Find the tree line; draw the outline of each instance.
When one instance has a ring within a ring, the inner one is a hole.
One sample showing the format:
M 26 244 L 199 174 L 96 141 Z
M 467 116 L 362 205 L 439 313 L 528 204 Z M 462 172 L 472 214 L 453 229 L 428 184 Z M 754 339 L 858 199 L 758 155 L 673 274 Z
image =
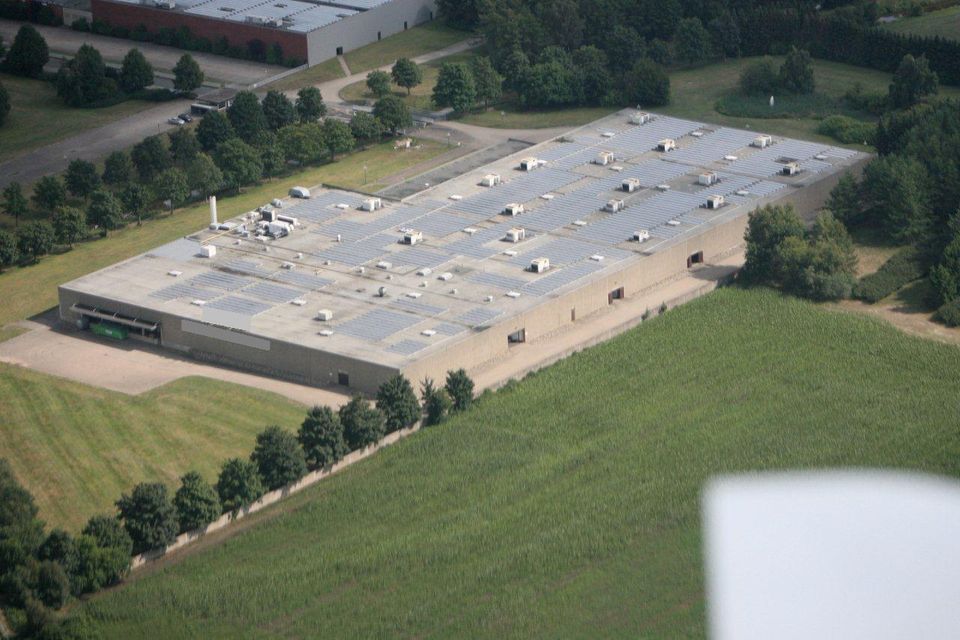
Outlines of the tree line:
M 0 268 L 16 264 L 32 263 L 58 246 L 69 248 L 75 243 L 93 237 L 104 237 L 111 231 L 143 218 L 213 194 L 235 193 L 266 178 L 275 177 L 307 165 L 333 161 L 359 144 L 376 141 L 386 134 L 394 134 L 413 124 L 409 109 L 395 95 L 379 100 L 372 114 L 357 112 L 349 123 L 328 117 L 319 89 L 304 86 L 293 101 L 279 91 L 269 91 L 261 101 L 254 92 L 240 91 L 226 112 L 210 112 L 194 127 L 181 127 L 170 133 L 150 136 L 126 151 L 115 151 L 106 157 L 102 173 L 93 163 L 78 158 L 70 162 L 64 174 L 46 176 L 35 182 L 29 201 L 21 185 L 14 181 L 3 190 L 0 206 L 15 222 L 15 233 L 0 230 Z M 19 224 L 32 211 L 37 219 Z
M 60 528 L 47 532 L 31 495 L 18 483 L 5 459 L 0 458 L 0 599 L 20 637 L 59 638 L 83 637 L 82 630 L 62 623 L 56 612 L 74 598 L 120 582 L 130 571 L 131 555 L 161 549 L 171 544 L 180 533 L 203 529 L 222 515 L 245 509 L 269 491 L 280 489 L 303 478 L 310 471 L 328 469 L 350 452 L 360 450 L 377 443 L 388 433 L 416 425 L 433 426 L 444 422 L 449 414 L 467 412 L 474 400 L 474 383 L 463 369 L 448 372 L 444 387 L 436 387 L 430 379 L 423 381 L 419 400 L 409 381 L 399 374 L 380 385 L 373 406 L 358 394 L 336 411 L 326 406 L 311 407 L 296 433 L 271 425 L 258 434 L 250 457 L 225 460 L 215 483 L 210 484 L 196 471 L 186 472 L 172 496 L 164 483 L 141 483 L 115 501 L 116 512 L 93 515 L 77 537 Z

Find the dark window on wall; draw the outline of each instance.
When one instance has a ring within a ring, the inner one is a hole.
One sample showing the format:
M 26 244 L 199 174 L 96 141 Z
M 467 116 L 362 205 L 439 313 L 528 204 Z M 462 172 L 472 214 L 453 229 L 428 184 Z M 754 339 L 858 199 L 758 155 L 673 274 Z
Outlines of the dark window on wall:
M 691 268 L 695 264 L 702 264 L 704 261 L 703 253 L 704 252 L 700 251 L 690 255 L 687 260 L 687 268 Z
M 576 320 L 576 309 L 572 307 L 570 315 L 571 317 L 571 322 L 575 322 Z
M 338 56 L 342 56 L 343 54 L 343 48 L 344 47 L 340 46 L 336 48 L 336 55 Z
M 342 386 L 349 386 L 349 375 L 345 372 L 338 372 L 338 384 Z
M 408 22 L 406 21 L 404 21 L 404 30 L 407 30 L 408 28 Z
M 521 329 L 517 331 L 508 335 L 508 345 L 519 344 L 525 342 L 525 329 Z
M 382 36 L 382 34 L 379 30 L 377 36 L 378 41 L 380 41 Z
M 621 287 L 612 291 L 608 295 L 608 304 L 613 304 L 613 301 L 623 299 L 625 296 L 625 292 L 623 287 Z

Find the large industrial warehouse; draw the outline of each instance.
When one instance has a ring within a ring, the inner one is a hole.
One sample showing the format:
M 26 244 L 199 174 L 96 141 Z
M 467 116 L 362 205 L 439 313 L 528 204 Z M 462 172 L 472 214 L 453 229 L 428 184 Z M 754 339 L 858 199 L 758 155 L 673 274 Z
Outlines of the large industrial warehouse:
M 259 41 L 267 47 L 279 45 L 286 59 L 294 58 L 314 65 L 434 18 L 435 0 L 126 0 L 91 0 L 91 8 L 94 19 L 132 30 L 142 27 L 151 32 L 164 28 L 178 29 L 185 26 L 195 35 L 214 41 L 224 37 L 231 46 L 247 48 L 251 41 Z
M 150 341 L 195 357 L 319 386 L 338 384 L 368 392 L 399 371 L 414 380 L 443 377 L 447 370 L 463 367 L 469 371 L 508 354 L 522 343 L 554 332 L 684 272 L 698 263 L 722 258 L 741 246 L 748 212 L 770 202 L 792 202 L 802 214 L 818 210 L 842 172 L 862 166 L 869 156 L 856 151 L 631 111 L 623 111 L 398 202 L 345 191 L 310 189 L 309 199 L 287 198 L 233 220 L 212 222 L 211 228 L 60 286 L 60 317 L 83 328 Z

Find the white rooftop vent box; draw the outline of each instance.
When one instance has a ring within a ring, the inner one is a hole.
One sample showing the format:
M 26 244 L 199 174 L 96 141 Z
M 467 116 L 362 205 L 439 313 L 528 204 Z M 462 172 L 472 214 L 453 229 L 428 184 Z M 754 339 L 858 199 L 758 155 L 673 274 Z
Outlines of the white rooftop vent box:
M 521 297 L 521 293 L 519 292 L 514 291 L 510 291 L 505 294 L 508 297 L 515 299 Z
M 174 277 L 178 277 L 182 275 L 182 271 L 176 270 L 172 270 L 167 272 L 167 275 Z
M 423 296 L 421 292 L 406 292 L 406 297 L 413 299 L 418 299 Z
M 505 235 L 505 240 L 512 243 L 516 243 L 521 241 L 525 239 L 525 228 L 515 227 L 508 230 Z
M 430 329 L 426 329 L 420 332 L 422 333 L 420 334 L 426 337 L 430 337 L 435 336 L 437 332 L 434 330 Z
M 706 186 L 712 186 L 718 182 L 718 175 L 714 172 L 706 172 L 700 174 L 698 178 L 698 184 Z
M 583 220 L 578 219 L 578 220 L 573 220 L 572 225 L 579 227 L 587 226 L 587 222 Z
M 718 209 L 724 205 L 724 196 L 720 195 L 712 195 L 707 198 L 706 208 L 711 209 Z
M 548 193 L 547 193 L 540 196 L 541 199 L 549 201 L 555 198 L 554 194 Z
M 677 227 L 675 226 L 680 226 L 681 223 L 677 220 L 670 220 L 666 222 L 667 225 Z
M 307 303 L 305 299 L 301 298 L 298 298 L 293 300 L 292 299 L 291 304 L 292 304 L 299 307 L 305 306 Z
M 541 163 L 541 161 L 534 157 L 529 157 L 521 160 L 519 166 L 520 170 L 525 171 L 531 171 L 539 167 Z
M 609 167 L 610 171 L 621 172 L 623 171 L 623 167 L 618 165 L 614 165 Z
M 382 202 L 380 198 L 366 198 L 361 204 L 360 208 L 365 211 L 370 211 L 370 212 L 378 210 L 382 208 Z
M 423 234 L 419 231 L 414 231 L 412 230 L 405 233 L 403 237 L 403 244 L 411 245 L 415 245 L 419 243 L 423 242 Z
M 350 209 L 350 205 L 345 203 L 340 203 L 334 206 L 338 209 L 342 210 L 346 210 Z
M 477 229 L 472 227 L 468 227 L 463 229 L 463 232 L 467 234 L 472 236 L 473 234 L 477 233 Z
M 508 203 L 504 208 L 502 212 L 504 215 L 513 216 L 521 215 L 524 211 L 524 207 L 522 204 L 514 203 Z
M 607 138 L 611 138 L 615 136 L 616 135 L 614 132 L 610 131 L 606 131 L 601 134 L 601 136 Z
M 530 266 L 530 270 L 535 273 L 543 273 L 547 271 L 550 267 L 550 262 L 548 258 L 544 257 L 532 259 Z
M 665 139 L 661 140 L 657 143 L 656 150 L 663 152 L 668 152 L 676 149 L 676 144 L 675 140 L 670 138 Z
M 601 262 L 604 260 L 604 256 L 599 254 L 595 254 L 590 256 L 590 260 L 597 262 Z
M 428 267 L 425 267 L 417 271 L 417 275 L 418 275 L 422 277 L 430 275 L 432 273 L 432 269 Z
M 277 208 L 282 208 L 283 206 L 283 202 L 280 198 L 276 198 L 271 201 L 271 205 Z
M 320 321 L 328 321 L 332 320 L 334 316 L 332 310 L 326 309 L 322 309 L 317 312 L 316 319 Z
M 388 261 L 380 261 L 376 264 L 377 268 L 385 270 L 392 268 L 392 263 Z
M 755 138 L 752 143 L 752 146 L 762 149 L 766 148 L 772 144 L 772 137 L 768 135 L 760 135 Z
M 725 155 L 723 160 L 730 161 L 734 161 L 738 160 L 738 156 L 734 155 Z
M 463 195 L 453 194 L 449 196 L 449 200 L 460 201 L 463 199 Z
M 485 295 L 484 301 L 490 303 L 488 302 L 493 302 L 494 299 L 492 295 L 487 295 L 486 297 Z
M 453 274 L 449 272 L 444 272 L 438 276 L 438 279 L 442 281 L 449 281 L 453 278 Z
M 602 151 L 593 159 L 593 163 L 601 166 L 605 166 L 609 165 L 613 163 L 615 159 L 614 153 L 607 151 Z
M 191 304 L 197 306 L 203 306 L 206 304 L 206 300 L 196 299 L 191 301 Z
M 637 242 L 644 242 L 650 238 L 650 234 L 648 230 L 640 230 L 635 232 L 632 239 Z
M 785 176 L 793 176 L 798 174 L 800 170 L 799 164 L 796 162 L 787 162 L 781 170 L 781 174 Z
M 699 131 L 694 131 L 689 134 L 693 137 L 699 138 L 703 136 L 705 132 Z
M 630 119 L 630 123 L 636 125 L 644 125 L 650 121 L 650 113 L 639 111 L 631 115 Z
M 625 207 L 624 201 L 619 199 L 612 199 L 607 202 L 604 206 L 604 210 L 608 212 L 615 213 L 623 210 Z
M 328 329 L 324 329 L 319 332 L 319 336 L 329 337 L 335 334 L 333 331 Z
M 481 186 L 488 187 L 492 187 L 501 184 L 502 180 L 499 174 L 492 173 L 484 176 L 480 182 Z
M 742 190 L 738 190 L 735 192 L 737 196 L 741 196 L 741 197 L 749 195 L 749 191 L 745 189 L 740 189 Z
M 310 190 L 304 187 L 297 186 L 290 188 L 289 195 L 296 198 L 301 198 L 306 199 L 310 198 Z
M 295 265 L 293 263 L 289 262 L 284 262 L 281 264 L 281 268 L 285 269 L 290 270 L 294 269 Z
M 655 189 L 662 192 L 665 192 L 670 190 L 670 185 L 666 184 L 658 184 L 660 185 L 656 185 Z
M 514 257 L 518 255 L 518 251 L 514 250 L 505 250 L 504 252 L 503 250 L 503 255 L 510 257 Z
M 641 181 L 637 178 L 629 178 L 622 181 L 621 186 L 622 191 L 629 193 L 633 193 L 641 188 Z
M 827 160 L 828 156 L 823 153 L 819 153 L 814 156 L 814 160 L 815 159 L 819 161 L 823 161 Z
M 212 258 L 216 256 L 216 245 L 202 245 L 200 249 L 200 256 L 207 258 Z

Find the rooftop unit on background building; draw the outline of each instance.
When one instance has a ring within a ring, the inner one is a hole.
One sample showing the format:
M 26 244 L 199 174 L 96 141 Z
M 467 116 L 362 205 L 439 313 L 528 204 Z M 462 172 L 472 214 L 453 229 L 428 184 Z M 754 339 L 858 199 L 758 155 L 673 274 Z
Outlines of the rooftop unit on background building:
M 515 227 L 508 230 L 505 235 L 504 240 L 513 243 L 517 243 L 525 239 L 525 229 L 520 227 Z
M 404 233 L 402 243 L 408 245 L 415 245 L 419 243 L 423 242 L 423 232 L 411 230 Z
M 661 140 L 657 143 L 656 150 L 663 152 L 668 152 L 676 149 L 676 143 L 674 139 L 670 138 L 665 139 Z
M 548 258 L 544 257 L 540 257 L 532 260 L 530 264 L 530 271 L 537 273 L 543 273 L 547 271 L 550 267 L 550 262 Z
M 502 180 L 499 174 L 492 173 L 484 176 L 481 180 L 480 185 L 486 187 L 492 187 L 501 184 Z
M 630 123 L 634 125 L 643 125 L 650 121 L 650 114 L 645 112 L 639 111 L 631 115 L 630 119 Z
M 712 195 L 707 198 L 706 204 L 706 208 L 711 209 L 718 209 L 723 206 L 725 201 L 723 195 Z
M 540 167 L 543 162 L 538 159 L 534 157 L 529 157 L 521 160 L 519 166 L 520 170 L 525 171 L 531 171 Z
M 593 160 L 594 164 L 602 166 L 606 166 L 613 163 L 615 160 L 615 156 L 612 152 L 606 151 L 601 151 Z
M 524 208 L 523 204 L 513 203 L 508 203 L 502 211 L 502 215 L 515 216 L 519 215 L 524 212 Z
M 621 199 L 611 199 L 604 205 L 603 210 L 611 213 L 615 213 L 621 211 L 625 208 L 625 202 Z
M 299 186 L 294 186 L 289 191 L 289 195 L 295 198 L 299 198 L 306 199 L 310 198 L 310 192 L 308 188 L 303 187 Z
M 649 239 L 650 235 L 649 231 L 645 230 L 639 230 L 633 234 L 632 240 L 641 243 Z
M 641 188 L 641 181 L 637 178 L 629 178 L 622 181 L 621 186 L 621 190 L 627 193 L 633 193 Z
M 364 199 L 360 206 L 360 209 L 366 211 L 371 212 L 379 210 L 383 207 L 381 198 L 368 198 Z
M 766 148 L 772 144 L 772 137 L 768 135 L 760 135 L 755 138 L 751 144 L 755 147 L 762 149 Z
M 715 184 L 719 181 L 716 172 L 706 172 L 700 174 L 698 178 L 698 184 L 706 186 L 711 186 Z
M 800 171 L 800 167 L 798 162 L 792 161 L 786 163 L 782 169 L 781 174 L 785 176 L 792 176 L 797 175 Z

